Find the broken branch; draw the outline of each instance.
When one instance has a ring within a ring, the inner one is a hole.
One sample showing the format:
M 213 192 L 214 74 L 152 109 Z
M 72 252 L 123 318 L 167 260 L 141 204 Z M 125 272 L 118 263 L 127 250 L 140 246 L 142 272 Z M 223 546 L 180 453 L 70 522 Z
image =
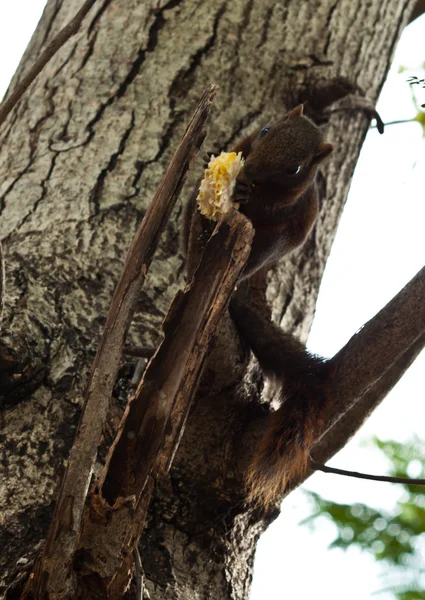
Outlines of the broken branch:
M 242 214 L 233 211 L 218 226 L 207 245 L 194 279 L 184 292 L 179 292 L 174 300 L 164 324 L 165 338 L 148 366 L 138 390 L 127 406 L 115 441 L 112 446 L 104 469 L 85 515 L 83 532 L 79 546 L 83 550 L 89 550 L 93 571 L 104 580 L 109 598 L 121 598 L 129 567 L 128 560 L 141 534 L 151 493 L 149 483 L 165 465 L 170 465 L 180 441 L 193 397 L 198 385 L 210 339 L 226 307 L 235 285 L 249 255 L 253 232 L 251 224 Z M 115 582 L 112 591 L 109 581 Z M 94 548 L 90 542 L 98 540 Z

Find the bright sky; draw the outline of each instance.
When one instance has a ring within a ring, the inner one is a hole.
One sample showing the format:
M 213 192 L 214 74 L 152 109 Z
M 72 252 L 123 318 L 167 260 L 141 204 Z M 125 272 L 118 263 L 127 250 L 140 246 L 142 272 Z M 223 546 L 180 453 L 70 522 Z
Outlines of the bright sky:
M 347 206 L 343 215 L 322 285 L 315 320 L 309 342 L 310 349 L 327 356 L 334 354 L 362 324 L 372 317 L 425 263 L 425 209 L 423 175 L 425 168 L 425 146 L 420 126 L 416 124 L 388 126 L 383 137 L 374 130 L 368 136 L 357 167 Z M 368 556 L 353 549 L 345 553 L 339 550 L 325 551 L 334 536 L 333 526 L 324 521 L 314 533 L 296 524 L 310 513 L 303 494 L 299 489 L 285 501 L 282 514 L 263 536 L 258 549 L 251 600 L 282 600 L 287 597 L 303 600 L 325 596 L 327 600 L 365 600 L 382 587 L 381 568 Z M 331 463 L 342 468 L 383 474 L 387 464 L 376 452 L 364 447 L 364 441 L 375 435 L 383 439 L 407 440 L 415 432 L 422 435 L 424 388 L 425 356 L 420 357 L 355 438 Z M 419 67 L 424 60 L 425 15 L 408 27 L 403 34 L 391 72 L 378 106 L 383 122 L 414 117 L 415 113 L 405 75 L 397 75 L 398 66 Z M 14 0 L 0 5 L 0 98 L 5 91 L 45 4 L 45 0 Z M 318 473 L 304 486 L 336 501 L 359 502 L 390 509 L 400 494 L 399 486 L 356 480 Z M 387 600 L 393 596 L 380 593 L 379 600 Z

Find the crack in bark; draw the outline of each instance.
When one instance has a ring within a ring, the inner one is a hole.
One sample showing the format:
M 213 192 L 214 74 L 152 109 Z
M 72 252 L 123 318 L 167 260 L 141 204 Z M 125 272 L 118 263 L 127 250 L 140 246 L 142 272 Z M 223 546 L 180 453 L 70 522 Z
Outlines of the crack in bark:
M 45 31 L 42 42 L 39 49 L 39 53 L 46 43 L 49 37 L 53 27 L 53 25 L 59 12 L 62 7 L 62 3 L 63 4 L 62 0 L 58 0 L 51 16 L 46 26 L 46 30 Z
M 44 88 L 47 95 L 46 102 L 48 106 L 47 112 L 37 121 L 33 128 L 29 129 L 30 138 L 29 142 L 30 156 L 28 163 L 8 187 L 0 198 L 0 217 L 6 206 L 6 198 L 14 188 L 21 178 L 28 173 L 29 169 L 34 165 L 36 158 L 36 152 L 39 138 L 42 126 L 46 121 L 54 115 L 54 111 L 55 109 L 53 99 L 57 89 L 56 85 L 50 89 L 48 85 L 49 81 L 45 81 Z M 15 229 L 18 229 L 33 211 L 31 211 Z M 41 182 L 41 186 L 43 187 L 43 182 Z M 6 238 L 7 239 L 9 237 L 10 233 Z
M 332 20 L 333 15 L 337 6 L 338 6 L 339 0 L 336 0 L 332 6 L 330 7 L 328 15 L 326 21 L 325 27 L 324 29 L 328 31 L 328 33 L 324 47 L 323 51 L 324 55 L 327 55 L 328 50 L 329 46 L 332 36 L 332 29 L 330 28 L 330 24 Z
M 217 38 L 218 29 L 220 21 L 226 9 L 226 4 L 223 4 L 218 10 L 213 22 L 212 33 L 203 46 L 192 55 L 189 66 L 178 71 L 169 89 L 169 95 L 172 99 L 173 96 L 182 97 L 187 94 L 187 90 L 191 88 L 191 79 L 200 65 L 204 57 L 206 57 L 210 49 L 213 48 Z
M 238 48 L 243 47 L 242 40 L 243 36 L 247 31 L 250 21 L 252 11 L 254 4 L 254 0 L 248 0 L 247 4 L 244 10 L 243 17 L 237 29 L 237 35 L 235 47 Z M 241 59 L 241 53 L 236 51 L 235 56 L 231 70 L 233 71 L 239 68 Z
M 136 58 L 133 62 L 127 74 L 119 86 L 117 90 L 107 101 L 102 104 L 94 116 L 87 125 L 87 129 L 89 134 L 85 142 L 86 145 L 92 140 L 95 134 L 94 127 L 101 119 L 107 107 L 111 105 L 115 100 L 124 96 L 128 88 L 133 82 L 139 73 L 142 66 L 146 59 L 146 55 L 154 51 L 158 41 L 158 35 L 165 22 L 163 14 L 167 9 L 175 8 L 182 0 L 171 0 L 166 5 L 159 10 L 153 10 L 152 13 L 156 14 L 156 18 L 150 28 L 146 48 L 139 50 Z
M 89 42 L 88 48 L 78 68 L 73 75 L 75 75 L 81 71 L 85 66 L 93 54 L 95 45 L 97 38 L 99 30 L 94 31 L 94 27 L 100 20 L 107 8 L 110 4 L 112 0 L 105 0 L 104 4 L 96 14 L 88 27 L 87 31 L 87 35 Z
M 75 43 L 71 51 L 60 67 L 55 71 L 52 77 L 53 78 L 55 78 L 67 65 L 70 62 L 74 55 L 78 46 L 78 43 Z
M 175 118 L 169 123 L 164 133 L 161 137 L 161 140 L 159 144 L 159 148 L 155 156 L 151 159 L 144 161 L 137 161 L 136 166 L 136 172 L 131 185 L 135 189 L 134 193 L 126 196 L 126 199 L 131 199 L 137 197 L 140 192 L 139 182 L 146 167 L 159 161 L 169 146 L 170 139 L 172 139 L 174 131 L 184 119 L 184 114 L 180 112 L 175 114 Z
M 260 40 L 256 47 L 256 50 L 258 50 L 267 43 L 268 39 L 268 33 L 272 15 L 273 15 L 274 9 L 274 5 L 266 10 L 266 13 L 264 21 L 261 35 Z
M 113 172 L 117 164 L 119 157 L 124 153 L 129 136 L 134 128 L 135 120 L 135 111 L 134 108 L 131 112 L 131 118 L 129 127 L 124 132 L 119 144 L 118 150 L 111 155 L 107 165 L 104 169 L 102 169 L 98 177 L 95 185 L 90 195 L 90 203 L 93 207 L 93 211 L 92 216 L 96 216 L 100 214 L 101 210 L 99 201 L 102 194 L 105 182 L 109 174 Z
M 6 196 L 12 191 L 15 186 L 19 181 L 28 171 L 34 163 L 34 157 L 30 157 L 30 158 L 27 164 L 24 168 L 17 176 L 8 187 L 5 192 L 0 198 L 0 216 L 1 216 L 6 206 Z M 7 239 L 7 235 L 5 239 Z
M 103 15 L 106 10 L 107 7 L 111 4 L 111 0 L 105 0 L 103 4 L 95 15 L 93 19 L 89 25 L 87 29 L 87 35 L 89 38 L 91 34 L 97 24 Z
M 54 115 L 55 108 L 53 99 L 57 89 L 56 85 L 50 89 L 47 80 L 44 85 L 44 89 L 46 94 L 46 103 L 48 107 L 47 112 L 41 117 L 39 119 L 34 126 L 34 127 L 29 130 L 30 136 L 30 155 L 33 160 L 35 160 L 36 149 L 38 144 L 39 139 L 42 127 L 46 121 Z
M 50 179 L 53 172 L 58 155 L 56 151 L 52 158 L 51 163 L 46 176 L 40 183 L 40 185 L 42 192 L 39 198 L 34 202 L 33 206 L 25 216 L 15 228 L 15 232 L 20 230 L 21 228 L 31 216 L 35 213 L 38 208 L 39 204 L 47 197 L 48 193 L 47 183 Z
M 324 60 L 318 56 L 314 54 L 307 55 L 309 59 L 310 58 L 312 62 L 311 64 L 311 68 L 318 67 L 325 67 L 334 65 L 332 60 Z
M 291 288 L 287 289 L 285 297 L 285 301 L 282 305 L 279 316 L 279 322 L 281 322 L 285 316 L 294 298 L 295 292 L 295 279 L 293 278 L 291 282 Z

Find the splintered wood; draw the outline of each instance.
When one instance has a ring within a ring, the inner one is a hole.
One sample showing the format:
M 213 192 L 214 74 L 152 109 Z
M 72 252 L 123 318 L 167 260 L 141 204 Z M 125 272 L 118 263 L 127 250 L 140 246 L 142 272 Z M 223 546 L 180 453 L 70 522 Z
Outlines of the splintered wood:
M 104 577 L 109 598 L 121 598 L 131 570 L 128 560 L 141 534 L 152 490 L 152 480 L 157 474 L 170 466 L 182 435 L 193 397 L 198 385 L 210 339 L 227 305 L 236 283 L 249 255 L 253 232 L 250 222 L 240 213 L 232 211 L 217 227 L 206 247 L 200 264 L 193 279 L 184 292 L 177 293 L 164 324 L 165 338 L 149 365 L 134 397 L 129 402 L 90 507 L 86 512 L 83 533 L 79 548 L 82 552 L 90 547 L 93 570 Z M 120 565 L 116 575 L 117 561 Z M 112 577 L 111 585 L 106 583 Z M 95 548 L 91 540 L 96 540 Z

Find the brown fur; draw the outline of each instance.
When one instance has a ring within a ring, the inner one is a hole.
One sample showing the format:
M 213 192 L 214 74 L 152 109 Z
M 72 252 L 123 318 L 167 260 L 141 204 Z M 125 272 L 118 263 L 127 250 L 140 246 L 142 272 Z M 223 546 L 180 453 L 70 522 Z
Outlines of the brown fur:
M 295 389 L 293 394 L 285 399 L 281 407 L 269 416 L 267 431 L 257 446 L 254 457 L 246 473 L 246 481 L 249 500 L 267 508 L 282 497 L 288 482 L 294 481 L 304 473 L 308 466 L 309 452 L 315 438 L 315 433 L 320 422 L 320 413 L 323 406 L 323 400 L 312 404 L 312 395 L 301 396 L 302 390 Z
M 246 477 L 249 500 L 266 507 L 281 498 L 288 482 L 296 479 L 304 472 L 307 466 L 310 449 L 322 427 L 322 416 L 327 403 L 323 390 L 327 374 L 327 364 L 325 360 L 306 351 L 304 345 L 269 321 L 253 308 L 242 287 L 231 300 L 230 311 L 243 340 L 245 340 L 255 355 L 262 369 L 267 376 L 271 377 L 281 385 L 280 406 L 278 410 L 268 415 L 266 431 L 255 449 Z

